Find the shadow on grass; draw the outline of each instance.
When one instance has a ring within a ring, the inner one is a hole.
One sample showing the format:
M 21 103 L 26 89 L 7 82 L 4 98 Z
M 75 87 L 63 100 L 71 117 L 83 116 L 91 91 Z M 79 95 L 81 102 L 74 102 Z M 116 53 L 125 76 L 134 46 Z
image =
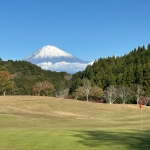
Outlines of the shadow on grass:
M 135 130 L 136 131 L 126 131 L 128 132 L 123 131 L 119 132 L 120 131 L 114 132 L 116 131 L 112 132 L 102 131 L 96 130 L 98 131 L 93 130 L 95 131 L 76 131 L 76 135 L 74 135 L 80 139 L 78 142 L 81 144 L 85 145 L 89 147 L 98 147 L 100 148 L 105 147 L 106 149 L 108 148 L 109 150 L 117 148 L 123 149 L 122 148 L 129 150 L 150 150 L 150 131 L 143 131 L 143 132 Z

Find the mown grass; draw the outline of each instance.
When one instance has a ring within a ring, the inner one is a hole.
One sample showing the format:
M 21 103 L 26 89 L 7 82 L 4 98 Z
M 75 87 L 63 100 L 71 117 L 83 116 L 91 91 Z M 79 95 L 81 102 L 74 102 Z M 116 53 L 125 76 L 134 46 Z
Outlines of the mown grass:
M 150 144 L 150 107 L 143 106 L 142 110 L 142 131 L 141 128 L 141 109 L 136 105 L 127 105 L 115 104 L 111 105 L 107 104 L 88 103 L 74 100 L 60 99 L 49 97 L 20 96 L 19 96 L 0 96 L 0 150 L 104 150 L 102 149 L 111 150 L 117 150 L 115 149 L 124 150 L 149 150 Z

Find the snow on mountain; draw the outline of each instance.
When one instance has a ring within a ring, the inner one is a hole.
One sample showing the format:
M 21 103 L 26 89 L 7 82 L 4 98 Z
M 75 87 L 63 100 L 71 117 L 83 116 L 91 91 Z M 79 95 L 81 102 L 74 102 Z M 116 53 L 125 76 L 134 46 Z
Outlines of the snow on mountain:
M 85 63 L 89 62 L 87 61 L 85 61 L 78 58 L 68 53 L 65 53 L 67 52 L 61 50 L 56 47 L 47 45 L 36 51 L 31 55 L 25 58 L 24 60 L 31 62 L 35 64 L 46 62 L 53 62 L 51 63 L 64 62 L 62 61 L 72 63 L 76 62 Z
M 34 53 L 27 57 L 22 60 L 24 60 L 30 62 L 39 66 L 43 69 L 48 70 L 62 72 L 60 71 L 65 71 L 69 73 L 75 73 L 79 71 L 83 71 L 86 67 L 88 64 L 89 66 L 91 62 L 89 61 L 85 61 L 78 58 L 62 50 L 61 50 L 54 46 L 47 45 L 36 51 Z

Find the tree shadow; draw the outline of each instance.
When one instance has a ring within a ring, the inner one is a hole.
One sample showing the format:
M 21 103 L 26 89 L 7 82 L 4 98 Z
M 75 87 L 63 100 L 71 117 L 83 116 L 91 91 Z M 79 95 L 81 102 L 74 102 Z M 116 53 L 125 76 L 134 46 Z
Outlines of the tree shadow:
M 129 131 L 131 130 L 124 132 L 126 131 L 120 131 L 114 132 L 96 130 L 98 131 L 88 131 L 84 130 L 86 131 L 74 131 L 77 133 L 74 135 L 80 139 L 78 142 L 81 144 L 85 145 L 89 147 L 97 147 L 102 148 L 100 147 L 105 147 L 109 148 L 109 150 L 113 149 L 113 150 L 118 147 L 119 148 L 124 148 L 128 150 L 130 149 L 133 150 L 149 150 L 150 148 L 150 131 L 143 131 L 143 132 L 136 130 Z

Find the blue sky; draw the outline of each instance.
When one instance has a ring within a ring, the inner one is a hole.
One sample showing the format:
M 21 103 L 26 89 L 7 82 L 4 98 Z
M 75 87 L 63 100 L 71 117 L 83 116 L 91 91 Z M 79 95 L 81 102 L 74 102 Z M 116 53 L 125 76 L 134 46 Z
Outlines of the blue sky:
M 121 56 L 128 53 L 135 48 L 145 45 L 146 47 L 150 42 L 150 0 L 0 0 L 0 57 L 4 60 L 19 60 L 31 54 L 35 51 L 46 45 L 50 45 L 55 46 L 83 60 L 92 61 L 101 57 L 116 56 Z

